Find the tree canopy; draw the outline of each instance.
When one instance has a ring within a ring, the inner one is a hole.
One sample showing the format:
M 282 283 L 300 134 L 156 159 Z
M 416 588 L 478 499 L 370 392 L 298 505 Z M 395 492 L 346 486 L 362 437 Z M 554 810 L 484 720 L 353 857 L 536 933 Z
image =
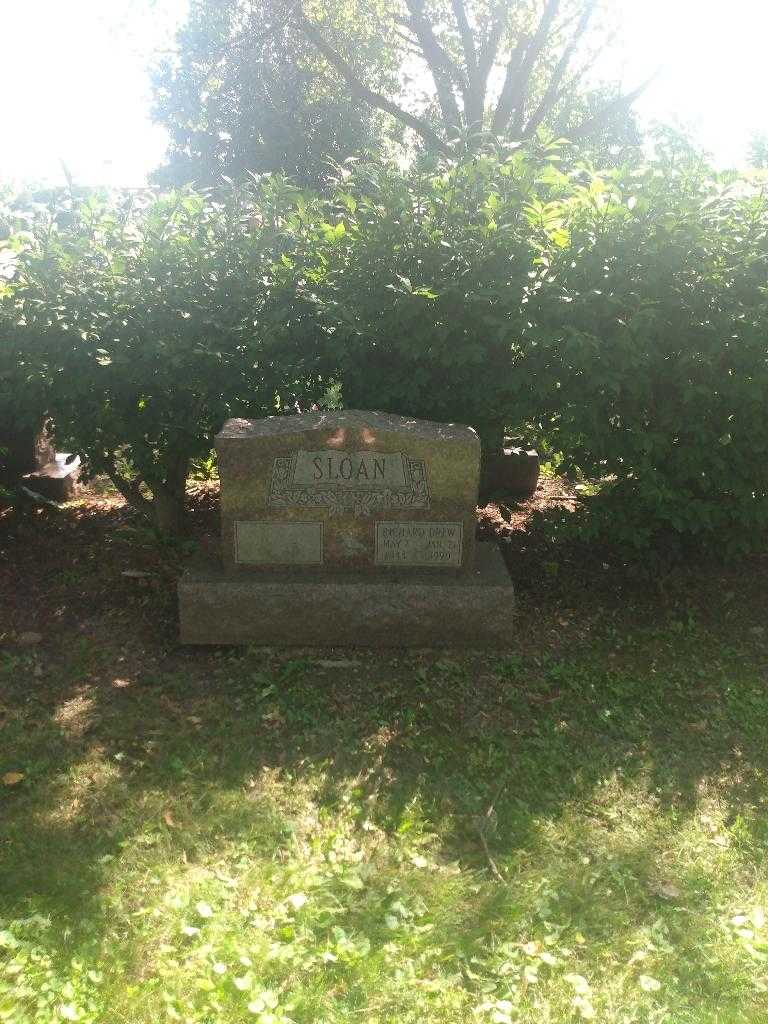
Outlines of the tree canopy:
M 576 141 L 604 142 L 606 131 L 617 144 L 637 141 L 629 109 L 643 85 L 625 93 L 613 85 L 598 87 L 589 83 L 597 58 L 611 38 L 600 0 L 396 0 L 395 4 L 374 0 L 193 0 L 188 21 L 178 35 L 177 52 L 161 61 L 155 76 L 157 118 L 172 134 L 170 161 L 164 180 L 206 182 L 245 171 L 283 170 L 302 182 L 315 184 L 327 174 L 328 164 L 379 146 L 388 133 L 399 140 L 408 134 L 427 152 L 450 157 L 488 137 L 520 141 L 544 129 Z
M 427 148 L 454 156 L 453 138 L 462 133 L 488 133 L 517 140 L 532 137 L 542 125 L 568 132 L 573 141 L 587 138 L 618 114 L 624 114 L 644 86 L 585 107 L 582 84 L 607 37 L 592 28 L 600 13 L 600 0 L 404 0 L 390 9 L 387 31 L 393 47 L 400 49 L 402 60 L 411 59 L 427 73 L 433 85 L 432 107 L 419 116 L 405 103 L 372 89 L 350 59 L 334 43 L 323 19 L 301 2 L 288 5 L 290 19 L 358 98 L 389 114 L 414 131 Z
M 247 171 L 258 173 L 282 170 L 304 185 L 315 186 L 327 177 L 329 165 L 378 145 L 381 125 L 375 111 L 355 97 L 343 81 L 322 76 L 322 62 L 311 43 L 287 19 L 280 3 L 273 0 L 192 0 L 187 21 L 178 34 L 174 53 L 163 55 L 154 69 L 155 119 L 168 129 L 171 139 L 168 163 L 154 177 L 163 185 L 192 181 L 204 185 L 215 183 L 224 175 L 236 177 Z M 379 38 L 368 39 L 368 55 L 378 70 L 377 82 L 383 87 L 386 63 L 383 54 L 370 53 L 381 46 Z

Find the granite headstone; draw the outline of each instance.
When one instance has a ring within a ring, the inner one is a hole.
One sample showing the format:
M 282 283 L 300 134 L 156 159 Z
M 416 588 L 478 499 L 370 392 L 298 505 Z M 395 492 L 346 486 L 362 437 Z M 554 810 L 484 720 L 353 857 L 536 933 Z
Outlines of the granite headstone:
M 57 502 L 68 501 L 76 495 L 80 469 L 80 459 L 64 453 L 57 454 L 46 423 L 41 421 L 33 430 L 27 422 L 18 423 L 12 415 L 0 416 L 0 480 L 11 486 L 19 484 L 36 494 Z
M 222 491 L 223 560 L 233 569 L 268 570 L 293 565 L 316 567 L 326 573 L 355 570 L 377 572 L 386 567 L 409 566 L 469 573 L 474 565 L 474 530 L 480 450 L 477 435 L 471 428 L 374 413 L 349 411 L 278 417 L 255 421 L 229 420 L 216 440 Z
M 348 410 L 253 420 L 229 419 L 216 439 L 221 489 L 221 565 L 190 569 L 179 585 L 182 641 L 193 643 L 249 643 L 304 645 L 434 646 L 439 644 L 498 645 L 509 637 L 513 590 L 498 550 L 486 544 L 477 559 L 475 529 L 480 456 L 479 438 L 470 427 L 371 412 Z

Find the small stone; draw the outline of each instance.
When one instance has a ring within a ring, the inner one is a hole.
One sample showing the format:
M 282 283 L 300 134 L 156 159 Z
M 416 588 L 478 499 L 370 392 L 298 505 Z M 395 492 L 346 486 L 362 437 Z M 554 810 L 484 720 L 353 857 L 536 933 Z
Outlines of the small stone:
M 483 498 L 488 498 L 496 493 L 523 498 L 527 498 L 534 494 L 538 486 L 540 465 L 538 453 L 532 449 L 526 451 L 518 447 L 504 448 L 503 453 L 483 453 L 480 480 L 480 493 Z
M 650 887 L 652 892 L 665 899 L 674 901 L 681 897 L 681 891 L 672 881 L 663 880 L 659 882 L 653 883 Z

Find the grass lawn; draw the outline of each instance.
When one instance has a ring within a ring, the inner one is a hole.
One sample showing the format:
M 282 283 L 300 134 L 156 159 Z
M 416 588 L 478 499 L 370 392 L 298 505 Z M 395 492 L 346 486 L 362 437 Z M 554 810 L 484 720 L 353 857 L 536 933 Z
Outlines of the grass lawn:
M 755 1024 L 768 1020 L 768 624 L 766 620 L 766 560 L 673 575 L 660 588 L 633 584 L 617 565 L 538 547 L 519 530 L 512 544 L 521 610 L 507 654 L 179 649 L 174 638 L 173 582 L 179 555 L 159 550 L 115 500 L 89 498 L 62 512 L 0 518 L 0 885 L 0 1022 L 278 1024 L 450 1022 L 560 1024 L 581 1019 L 628 1024 Z M 42 634 L 42 642 L 18 643 L 28 631 Z

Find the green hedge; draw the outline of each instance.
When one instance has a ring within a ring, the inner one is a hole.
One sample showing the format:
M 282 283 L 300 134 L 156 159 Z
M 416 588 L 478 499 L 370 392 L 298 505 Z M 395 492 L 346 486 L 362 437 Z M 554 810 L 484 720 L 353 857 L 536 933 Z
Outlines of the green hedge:
M 5 199 L 0 246 L 0 386 L 17 399 L 45 403 L 66 443 L 87 457 L 93 471 L 106 471 L 139 508 L 152 499 L 157 526 L 172 531 L 178 524 L 188 463 L 209 451 L 214 432 L 229 414 L 267 415 L 318 401 L 334 382 L 347 404 L 473 424 L 491 449 L 507 429 L 526 430 L 562 453 L 566 469 L 600 483 L 579 528 L 634 550 L 673 544 L 739 552 L 763 544 L 768 519 L 766 285 L 768 206 L 761 184 L 717 175 L 692 153 L 671 152 L 646 165 L 599 174 L 587 167 L 560 165 L 558 144 L 481 157 L 441 171 L 363 165 L 345 173 L 331 197 L 309 195 L 278 179 L 266 179 L 251 189 L 162 195 L 65 197 L 43 204 Z
M 215 432 L 229 415 L 265 416 L 301 397 L 308 381 L 313 387 L 319 374 L 319 351 L 301 344 L 301 311 L 296 282 L 284 255 L 292 240 L 283 236 L 281 218 L 269 219 L 273 193 L 267 188 L 258 198 L 232 189 L 204 195 L 186 191 L 156 196 L 146 193 L 115 196 L 61 197 L 45 206 L 16 199 L 4 214 L 13 229 L 5 248 L 16 253 L 12 274 L 0 294 L 0 378 L 19 406 L 32 396 L 54 417 L 59 442 L 84 456 L 91 471 L 107 473 L 130 502 L 153 517 L 160 532 L 173 533 L 179 528 L 190 461 L 210 453 Z
M 552 256 L 552 279 L 540 299 L 538 315 L 548 342 L 536 353 L 530 352 L 538 381 L 536 401 L 545 413 L 548 438 L 564 456 L 564 468 L 605 481 L 581 528 L 630 549 L 665 548 L 683 553 L 687 547 L 704 545 L 721 552 L 739 553 L 764 544 L 768 513 L 768 204 L 763 187 L 713 174 L 696 159 L 619 172 L 576 189 L 568 202 L 568 244 Z

